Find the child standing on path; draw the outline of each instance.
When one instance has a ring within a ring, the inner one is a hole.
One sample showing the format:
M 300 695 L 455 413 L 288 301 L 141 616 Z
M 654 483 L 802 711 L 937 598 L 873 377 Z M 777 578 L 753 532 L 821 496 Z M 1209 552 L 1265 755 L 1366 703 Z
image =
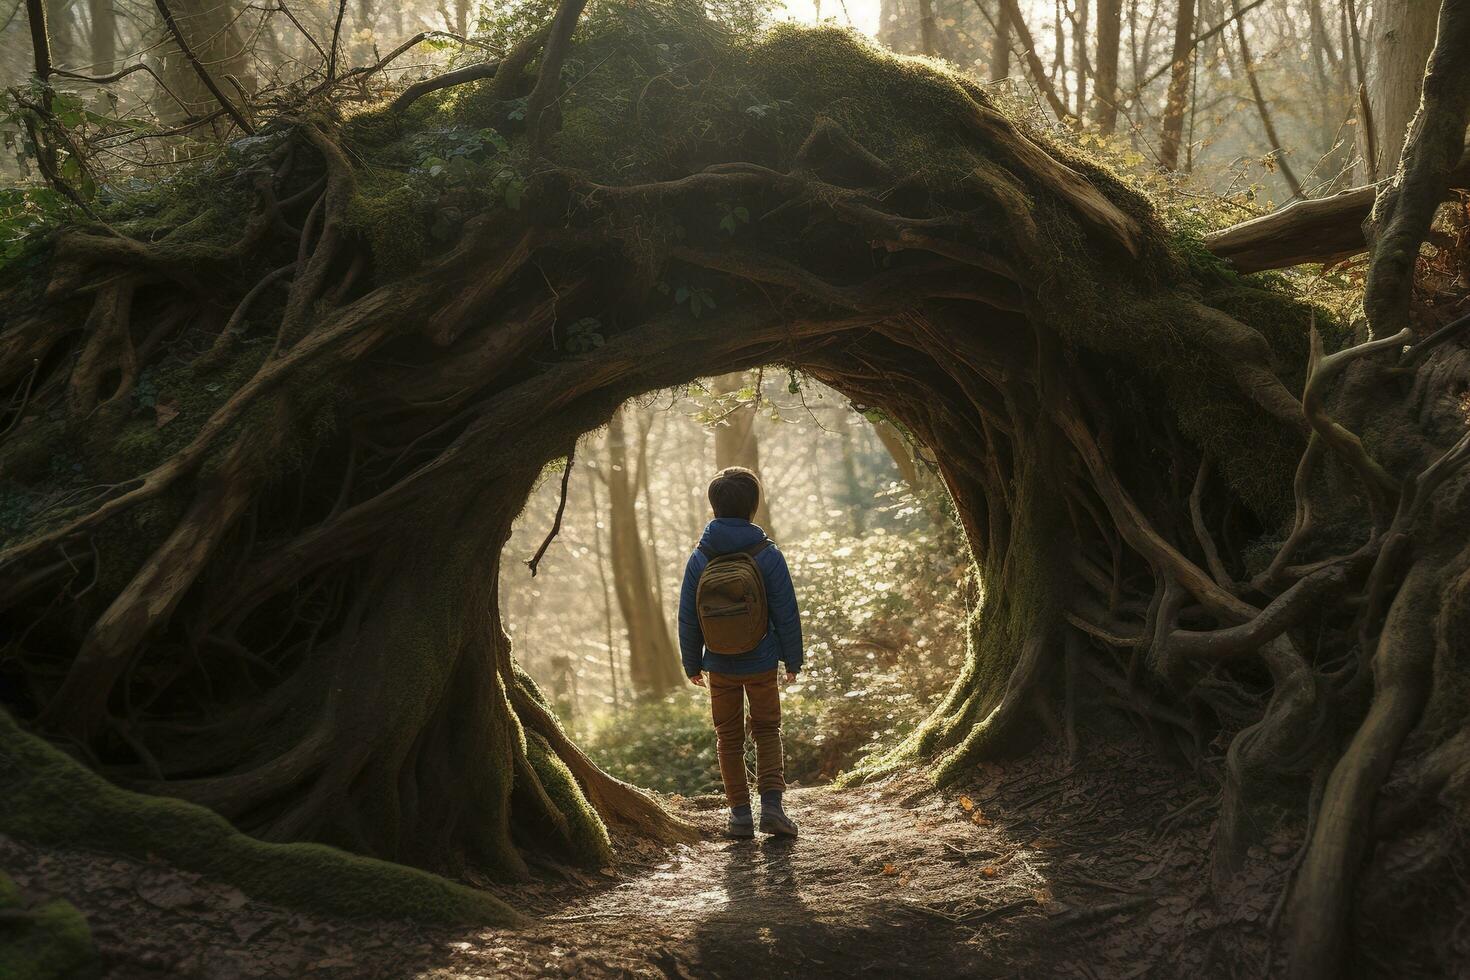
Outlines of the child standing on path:
M 758 785 L 761 803 L 761 832 L 795 837 L 798 825 L 783 812 L 782 795 L 785 789 L 777 664 L 784 664 L 784 683 L 793 682 L 803 663 L 801 630 L 795 593 L 784 556 L 752 520 L 763 490 L 754 472 L 742 467 L 729 467 L 716 474 L 707 492 L 714 515 L 687 564 L 680 600 L 679 633 L 682 665 L 692 684 L 709 688 L 721 775 L 730 810 L 727 836 L 753 838 L 755 829 L 744 758 L 746 701 L 756 744 Z

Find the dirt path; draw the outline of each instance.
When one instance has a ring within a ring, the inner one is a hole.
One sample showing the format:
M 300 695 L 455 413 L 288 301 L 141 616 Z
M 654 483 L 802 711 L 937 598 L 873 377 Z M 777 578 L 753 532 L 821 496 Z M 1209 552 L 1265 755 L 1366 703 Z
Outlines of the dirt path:
M 710 799 L 681 803 L 708 833 L 703 840 L 665 853 L 627 845 L 620 865 L 593 876 L 494 889 L 540 920 L 522 931 L 429 929 L 400 922 L 352 923 L 300 915 L 249 900 L 238 891 L 159 865 L 71 852 L 47 852 L 0 839 L 0 863 L 34 896 L 63 894 L 88 914 L 110 978 L 171 977 L 578 977 L 1078 976 L 1095 977 L 1261 976 L 1272 896 L 1294 848 L 1285 840 L 1262 847 L 1228 908 L 1207 898 L 1206 825 L 1213 794 L 1192 777 L 1156 763 L 1099 751 L 1073 768 L 1044 752 L 1020 767 L 981 769 L 970 786 L 935 794 L 917 777 L 854 790 L 796 789 L 787 807 L 803 823 L 801 839 L 730 842 L 717 836 L 724 812 Z

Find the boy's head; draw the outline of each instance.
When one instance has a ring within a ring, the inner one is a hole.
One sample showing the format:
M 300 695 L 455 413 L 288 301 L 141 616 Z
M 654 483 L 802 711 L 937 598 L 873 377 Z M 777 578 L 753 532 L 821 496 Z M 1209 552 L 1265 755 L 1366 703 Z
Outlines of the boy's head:
M 720 470 L 713 478 L 708 489 L 708 497 L 715 518 L 734 518 L 750 520 L 758 507 L 762 490 L 759 480 L 753 471 L 744 467 L 734 466 Z

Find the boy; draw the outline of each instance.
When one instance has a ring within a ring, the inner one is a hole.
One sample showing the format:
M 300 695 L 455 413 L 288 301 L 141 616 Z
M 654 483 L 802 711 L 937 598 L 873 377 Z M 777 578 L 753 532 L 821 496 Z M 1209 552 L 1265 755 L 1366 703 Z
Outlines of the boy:
M 683 669 L 693 685 L 706 686 L 706 671 L 722 779 L 730 810 L 726 836 L 751 839 L 755 831 L 744 758 L 745 724 L 744 703 L 748 699 L 757 752 L 757 779 L 761 803 L 760 829 L 763 833 L 795 837 L 799 828 L 782 810 L 784 781 L 777 665 L 783 662 L 785 683 L 793 682 L 804 660 L 796 596 L 784 557 L 752 520 L 763 489 L 752 470 L 732 466 L 717 473 L 708 487 L 708 498 L 714 515 L 687 564 L 680 600 L 679 637 Z M 701 575 L 712 558 L 743 551 L 752 557 L 764 585 L 768 618 L 765 634 L 750 651 L 731 654 L 707 650 L 696 602 Z

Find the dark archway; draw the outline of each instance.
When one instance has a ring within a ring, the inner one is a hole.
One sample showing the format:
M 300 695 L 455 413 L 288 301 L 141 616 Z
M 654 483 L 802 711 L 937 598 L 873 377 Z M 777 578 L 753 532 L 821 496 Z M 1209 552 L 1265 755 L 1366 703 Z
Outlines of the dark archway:
M 936 757 L 941 778 L 983 756 L 1020 751 L 1041 731 L 1076 737 L 1067 693 L 1083 677 L 1137 713 L 1167 750 L 1208 765 L 1206 744 L 1223 735 L 1226 753 L 1215 872 L 1223 886 L 1270 820 L 1319 812 L 1298 891 L 1300 970 L 1327 969 L 1339 949 L 1376 799 L 1402 746 L 1425 770 L 1394 769 L 1414 794 L 1463 753 L 1465 453 L 1461 392 L 1470 363 L 1447 334 L 1349 344 L 1349 333 L 1277 286 L 1239 278 L 1195 243 L 1170 236 L 1146 201 L 1106 170 L 1010 120 L 965 79 L 897 60 L 831 30 L 782 30 L 741 44 L 681 5 L 599 9 L 576 44 L 597 78 L 558 101 L 559 132 L 529 70 L 543 35 L 530 34 L 496 74 L 464 90 L 347 119 L 285 119 L 182 187 L 97 227 L 67 227 L 8 292 L 0 377 L 20 407 L 6 420 L 7 469 L 28 467 L 37 488 L 22 532 L 0 550 L 10 709 L 126 785 L 200 802 L 266 840 L 321 840 L 426 868 L 469 864 L 509 875 L 545 853 L 592 864 L 606 857 L 605 821 L 672 840 L 689 831 L 643 794 L 598 772 L 556 724 L 541 695 L 517 668 L 499 618 L 493 557 L 541 469 L 622 402 L 700 376 L 782 361 L 883 412 L 935 451 L 984 583 L 965 668 L 936 714 L 869 774 Z M 450 140 L 463 163 L 425 166 L 416 154 Z M 57 487 L 46 461 L 54 455 L 82 467 Z M 1423 213 L 1411 164 L 1401 217 Z M 1391 303 L 1371 306 L 1382 331 L 1407 314 Z

